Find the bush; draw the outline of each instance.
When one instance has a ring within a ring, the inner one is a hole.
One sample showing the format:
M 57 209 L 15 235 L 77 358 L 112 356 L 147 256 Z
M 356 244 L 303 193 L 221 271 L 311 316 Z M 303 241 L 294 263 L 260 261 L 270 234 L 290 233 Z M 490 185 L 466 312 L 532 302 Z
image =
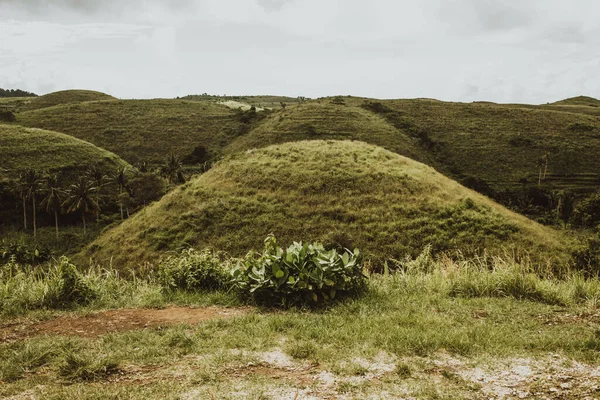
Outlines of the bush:
M 8 110 L 0 110 L 0 121 L 7 122 L 14 122 L 16 121 L 16 117 L 14 113 L 12 111 Z
M 600 277 L 600 227 L 598 232 L 595 236 L 588 239 L 586 244 L 578 247 L 573 250 L 571 254 L 575 268 L 583 273 L 587 277 Z
M 50 293 L 53 293 L 49 298 L 49 306 L 56 308 L 64 308 L 75 304 L 82 305 L 87 304 L 96 298 L 96 293 L 91 287 L 85 279 L 78 271 L 75 265 L 71 264 L 66 257 L 61 257 L 59 262 L 57 279 L 53 280 L 50 286 Z
M 345 250 L 342 254 L 335 250 L 328 251 L 320 244 L 309 244 L 295 243 L 285 250 L 276 246 L 276 238 L 271 235 L 265 241 L 265 247 L 262 254 L 251 252 L 231 271 L 234 286 L 242 296 L 251 298 L 259 304 L 274 306 L 302 305 L 311 304 L 315 305 L 327 303 L 344 296 L 357 295 L 366 288 L 366 279 L 362 272 L 362 257 L 358 250 L 351 251 Z
M 193 249 L 184 250 L 179 256 L 170 256 L 160 262 L 158 274 L 159 280 L 163 287 L 170 290 L 179 289 L 192 291 L 209 289 L 214 290 L 224 288 L 229 280 L 229 276 L 226 270 L 223 266 L 226 262 L 220 253 L 215 252 L 210 249 L 205 249 L 199 252 Z

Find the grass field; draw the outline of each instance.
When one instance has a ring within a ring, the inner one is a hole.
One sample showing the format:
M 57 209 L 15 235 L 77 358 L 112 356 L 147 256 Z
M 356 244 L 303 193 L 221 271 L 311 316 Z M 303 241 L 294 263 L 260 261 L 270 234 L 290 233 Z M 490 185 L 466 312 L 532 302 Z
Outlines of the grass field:
M 484 249 L 493 253 L 514 251 L 521 256 L 531 253 L 532 257 L 554 258 L 557 265 L 566 260 L 568 239 L 560 232 L 544 227 L 507 210 L 473 191 L 465 188 L 427 166 L 378 147 L 359 142 L 341 141 L 309 141 L 283 144 L 232 156 L 221 162 L 207 173 L 185 184 L 121 225 L 101 236 L 78 259 L 84 262 L 91 257 L 103 264 L 110 260 L 117 266 L 135 267 L 145 262 L 154 262 L 161 253 L 190 245 L 199 248 L 210 246 L 238 256 L 253 248 L 260 248 L 264 237 L 272 232 L 284 242 L 295 240 L 319 240 L 331 245 L 351 248 L 356 245 L 365 251 L 379 269 L 386 259 L 398 259 L 407 254 L 416 254 L 429 244 L 436 251 L 461 251 L 467 254 L 480 254 Z
M 66 134 L 38 129 L 25 128 L 13 125 L 0 125 L 0 140 L 2 144 L 0 148 L 0 176 L 14 178 L 25 169 L 34 169 L 38 171 L 47 171 L 51 173 L 61 172 L 65 175 L 71 176 L 85 173 L 91 166 L 98 166 L 107 173 L 115 171 L 119 167 L 130 165 L 113 153 L 97 147 L 90 143 L 75 138 Z
M 35 305 L 48 281 L 47 275 L 39 278 L 14 275 L 0 280 L 0 396 L 8 398 L 40 397 L 50 399 L 100 398 L 233 399 L 319 399 L 408 398 L 423 399 L 594 398 L 598 392 L 600 342 L 597 307 L 600 300 L 600 282 L 573 277 L 566 280 L 541 279 L 529 273 L 531 266 L 496 257 L 490 264 L 472 260 L 433 259 L 426 253 L 404 265 L 403 272 L 371 277 L 367 295 L 316 311 L 297 309 L 281 311 L 242 306 L 234 295 L 221 292 L 164 292 L 151 278 L 125 282 L 113 274 L 90 271 L 85 278 L 99 295 L 89 305 L 68 311 L 38 310 Z M 19 304 L 30 304 L 29 311 L 18 308 Z M 139 307 L 168 307 L 164 311 Z M 136 323 L 127 324 L 125 316 Z
M 81 103 L 83 102 L 107 100 L 115 100 L 115 97 L 104 93 L 86 90 L 65 90 L 47 94 L 45 95 L 30 99 L 31 101 L 24 105 L 19 111 L 33 110 L 61 105 Z
M 162 163 L 167 154 L 171 152 L 183 157 L 192 153 L 195 147 L 202 146 L 212 151 L 219 152 L 221 148 L 235 137 L 242 133 L 243 126 L 234 110 L 212 102 L 196 102 L 180 100 L 135 100 L 119 101 L 111 101 L 89 102 L 48 108 L 17 114 L 17 124 L 59 131 L 90 142 L 115 153 L 132 164 L 141 162 Z

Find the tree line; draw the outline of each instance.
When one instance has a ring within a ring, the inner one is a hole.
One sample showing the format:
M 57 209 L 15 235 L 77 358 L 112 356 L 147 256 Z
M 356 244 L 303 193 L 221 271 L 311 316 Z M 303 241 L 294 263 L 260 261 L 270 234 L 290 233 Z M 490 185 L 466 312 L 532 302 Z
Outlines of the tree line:
M 4 89 L 0 88 L 0 98 L 4 98 L 23 97 L 37 97 L 37 95 L 36 94 L 18 89 Z

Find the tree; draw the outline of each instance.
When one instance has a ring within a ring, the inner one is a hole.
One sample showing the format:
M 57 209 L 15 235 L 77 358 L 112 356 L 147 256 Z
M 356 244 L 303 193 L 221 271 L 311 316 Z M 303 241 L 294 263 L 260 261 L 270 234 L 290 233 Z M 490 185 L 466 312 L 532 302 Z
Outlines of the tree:
M 165 191 L 166 183 L 163 178 L 153 173 L 140 173 L 131 180 L 130 184 L 133 199 L 136 204 L 145 206 L 149 202 L 157 200 L 161 198 Z
M 110 179 L 105 173 L 103 169 L 101 169 L 97 164 L 88 170 L 87 175 L 93 183 L 96 189 L 96 202 L 98 206 L 98 210 L 96 213 L 96 221 L 98 224 L 100 212 L 99 214 L 101 200 L 101 192 L 103 187 L 109 183 Z
M 59 240 L 59 235 L 58 214 L 61 212 L 62 200 L 61 198 L 63 194 L 59 186 L 58 179 L 58 175 L 55 174 L 46 176 L 45 181 L 45 198 L 41 201 L 40 206 L 43 210 L 50 214 L 54 214 L 55 224 L 55 231 L 56 239 Z
M 549 161 L 549 153 L 547 152 L 545 152 L 545 154 L 542 159 L 544 163 L 544 170 L 543 179 L 545 179 L 547 174 L 548 165 Z
M 15 187 L 14 191 L 19 197 L 22 201 L 23 213 L 24 229 L 27 230 L 27 208 L 26 204 L 27 196 L 27 184 L 25 174 L 21 173 Z
M 86 219 L 85 217 L 86 213 L 95 213 L 99 212 L 99 206 L 95 200 L 95 193 L 97 189 L 94 185 L 94 182 L 86 176 L 80 176 L 76 183 L 72 184 L 68 192 L 68 197 L 63 204 L 68 213 L 77 212 L 81 212 L 83 224 L 84 236 L 86 233 Z
M 119 192 L 119 196 L 121 196 L 127 184 L 126 167 L 118 167 L 113 177 L 114 182 L 118 185 Z M 119 202 L 120 206 L 120 212 L 122 221 L 124 218 L 124 212 L 123 203 Z
M 572 215 L 574 210 L 574 206 L 575 198 L 572 192 L 562 190 L 564 191 L 557 192 L 557 208 L 556 210 L 557 218 L 562 221 L 565 228 Z
M 32 202 L 32 218 L 33 222 L 34 238 L 37 238 L 37 233 L 36 200 L 41 188 L 42 175 L 37 171 L 32 169 L 28 169 L 23 175 L 25 194 L 26 199 L 30 199 Z
M 165 163 L 162 170 L 164 174 L 167 178 L 169 184 L 178 181 L 182 176 L 182 163 L 178 156 L 172 153 L 167 156 Z
M 542 158 L 539 158 L 536 165 L 537 165 L 539 173 L 538 174 L 538 186 L 540 186 L 541 185 L 542 175 L 544 167 L 544 157 L 540 157 Z

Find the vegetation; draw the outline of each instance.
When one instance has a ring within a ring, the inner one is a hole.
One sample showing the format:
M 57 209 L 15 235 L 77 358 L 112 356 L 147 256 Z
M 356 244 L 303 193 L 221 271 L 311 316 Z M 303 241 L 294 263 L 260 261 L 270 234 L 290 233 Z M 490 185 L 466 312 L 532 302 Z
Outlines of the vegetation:
M 228 260 L 221 254 L 208 249 L 198 252 L 192 249 L 183 250 L 178 256 L 171 255 L 162 260 L 159 264 L 158 273 L 159 281 L 167 290 L 175 290 L 177 289 L 189 291 L 224 289 L 228 286 L 229 277 L 227 267 L 229 264 Z
M 34 110 L 56 106 L 60 105 L 73 104 L 92 101 L 99 101 L 116 100 L 114 97 L 104 93 L 94 91 L 82 90 L 66 90 L 51 93 L 37 97 L 24 106 L 24 110 Z
M 30 97 L 37 97 L 37 95 L 36 94 L 18 89 L 4 89 L 0 88 L 0 98 L 9 98 Z
M 285 250 L 276 246 L 276 238 L 271 235 L 265 241 L 265 247 L 262 254 L 249 253 L 232 271 L 233 284 L 242 296 L 253 299 L 257 303 L 269 306 L 280 305 L 284 306 L 310 304 L 314 305 L 327 303 L 345 296 L 359 294 L 364 290 L 366 285 L 360 253 L 357 249 L 352 252 L 347 250 L 340 254 L 334 249 L 327 252 L 321 244 L 310 244 L 294 243 Z
M 100 147 L 113 152 L 133 164 L 149 162 L 155 165 L 162 164 L 166 154 L 172 153 L 180 155 L 184 158 L 192 153 L 196 147 L 203 146 L 211 152 L 218 153 L 223 146 L 237 136 L 243 133 L 243 126 L 236 111 L 212 102 L 201 102 L 166 100 L 130 100 L 126 101 L 109 101 L 80 103 L 47 108 L 18 114 L 18 123 L 22 125 L 59 131 L 90 142 Z
M 157 260 L 163 252 L 191 246 L 197 248 L 210 247 L 225 251 L 234 256 L 242 256 L 252 249 L 263 247 L 261 237 L 273 232 L 284 243 L 296 240 L 322 242 L 329 248 L 361 248 L 376 269 L 382 267 L 384 261 L 418 253 L 425 245 L 432 244 L 435 253 L 446 251 L 460 251 L 466 254 L 497 253 L 510 248 L 522 257 L 531 252 L 531 257 L 546 260 L 552 257 L 557 265 L 567 261 L 568 240 L 561 234 L 513 213 L 438 173 L 429 167 L 375 146 L 349 141 L 309 141 L 284 144 L 233 156 L 177 189 L 115 228 L 106 232 L 77 257 L 84 262 L 92 258 L 101 265 L 113 259 L 114 265 L 124 269 Z

